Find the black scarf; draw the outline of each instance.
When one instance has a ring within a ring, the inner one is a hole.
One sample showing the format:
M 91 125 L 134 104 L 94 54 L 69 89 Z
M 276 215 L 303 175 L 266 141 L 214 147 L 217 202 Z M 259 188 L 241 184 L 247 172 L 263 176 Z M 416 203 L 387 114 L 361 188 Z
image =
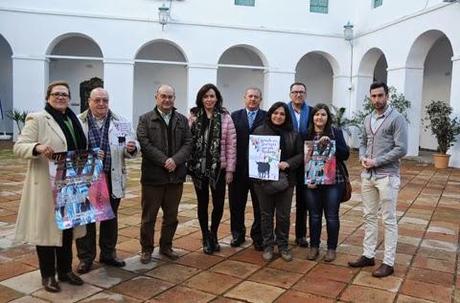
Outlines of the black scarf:
M 70 108 L 66 109 L 65 113 L 60 112 L 55 109 L 48 103 L 46 103 L 45 109 L 53 118 L 58 124 L 65 136 L 67 145 L 67 151 L 76 150 L 83 150 L 87 149 L 87 144 L 86 137 L 77 116 L 73 112 Z M 76 141 L 75 143 L 71 132 L 65 124 L 63 120 L 70 119 L 74 129 Z

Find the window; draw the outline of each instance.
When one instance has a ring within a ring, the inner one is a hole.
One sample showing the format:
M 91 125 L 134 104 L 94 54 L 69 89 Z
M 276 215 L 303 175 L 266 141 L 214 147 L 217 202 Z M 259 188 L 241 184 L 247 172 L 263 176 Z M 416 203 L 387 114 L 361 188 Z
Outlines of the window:
M 328 0 L 310 0 L 310 12 L 327 14 L 328 12 Z
M 255 0 L 235 0 L 235 5 L 246 6 L 255 6 Z
M 373 7 L 376 8 L 380 6 L 382 6 L 383 2 L 383 0 L 373 0 Z

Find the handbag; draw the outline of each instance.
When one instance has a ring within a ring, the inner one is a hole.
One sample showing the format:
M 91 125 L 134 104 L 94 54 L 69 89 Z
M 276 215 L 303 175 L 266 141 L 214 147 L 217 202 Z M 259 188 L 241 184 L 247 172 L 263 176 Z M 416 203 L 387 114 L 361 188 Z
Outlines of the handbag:
M 350 180 L 348 171 L 346 165 L 342 162 L 340 162 L 340 166 L 342 170 L 342 173 L 344 177 L 345 181 L 345 185 L 340 202 L 346 202 L 350 200 L 351 199 L 352 191 L 352 186 Z
M 267 194 L 271 195 L 285 190 L 289 187 L 288 176 L 286 172 L 280 170 L 279 175 L 279 180 L 275 181 L 274 180 L 270 181 L 263 181 L 261 182 L 263 189 Z

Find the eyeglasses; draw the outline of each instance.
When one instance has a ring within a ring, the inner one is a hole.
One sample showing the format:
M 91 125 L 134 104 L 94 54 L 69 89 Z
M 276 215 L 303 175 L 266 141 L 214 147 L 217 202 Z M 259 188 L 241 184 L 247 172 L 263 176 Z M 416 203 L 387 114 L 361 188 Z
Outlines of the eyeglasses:
M 158 94 L 159 98 L 163 99 L 167 99 L 171 100 L 175 98 L 175 96 L 173 95 L 159 94 L 159 96 Z
M 57 97 L 61 97 L 68 98 L 69 96 L 69 94 L 65 93 L 55 92 L 57 93 L 51 93 L 50 96 Z
M 291 94 L 295 94 L 294 95 L 298 94 L 302 95 L 306 93 L 305 91 L 291 91 Z
M 109 101 L 109 99 L 107 98 L 95 98 L 90 100 L 96 103 L 108 103 Z

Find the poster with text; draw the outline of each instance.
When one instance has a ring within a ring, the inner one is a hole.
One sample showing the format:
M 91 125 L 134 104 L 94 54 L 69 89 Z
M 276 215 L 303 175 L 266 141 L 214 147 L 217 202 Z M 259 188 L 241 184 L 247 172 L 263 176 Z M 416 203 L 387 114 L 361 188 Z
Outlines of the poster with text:
M 50 170 L 50 179 L 55 205 L 55 217 L 58 228 L 63 230 L 77 226 L 107 220 L 113 218 L 114 216 L 110 203 L 110 198 L 101 160 L 97 158 L 98 149 L 93 150 L 73 151 L 54 154 L 49 166 Z
M 250 135 L 249 142 L 249 177 L 252 178 L 264 180 L 273 180 L 277 181 L 279 178 L 279 169 L 278 165 L 280 161 L 280 136 L 270 136 Z
M 336 149 L 335 140 L 330 140 L 329 143 L 324 144 L 320 144 L 319 141 L 304 141 L 305 184 L 328 185 L 335 184 L 336 174 L 336 156 L 335 158 Z

